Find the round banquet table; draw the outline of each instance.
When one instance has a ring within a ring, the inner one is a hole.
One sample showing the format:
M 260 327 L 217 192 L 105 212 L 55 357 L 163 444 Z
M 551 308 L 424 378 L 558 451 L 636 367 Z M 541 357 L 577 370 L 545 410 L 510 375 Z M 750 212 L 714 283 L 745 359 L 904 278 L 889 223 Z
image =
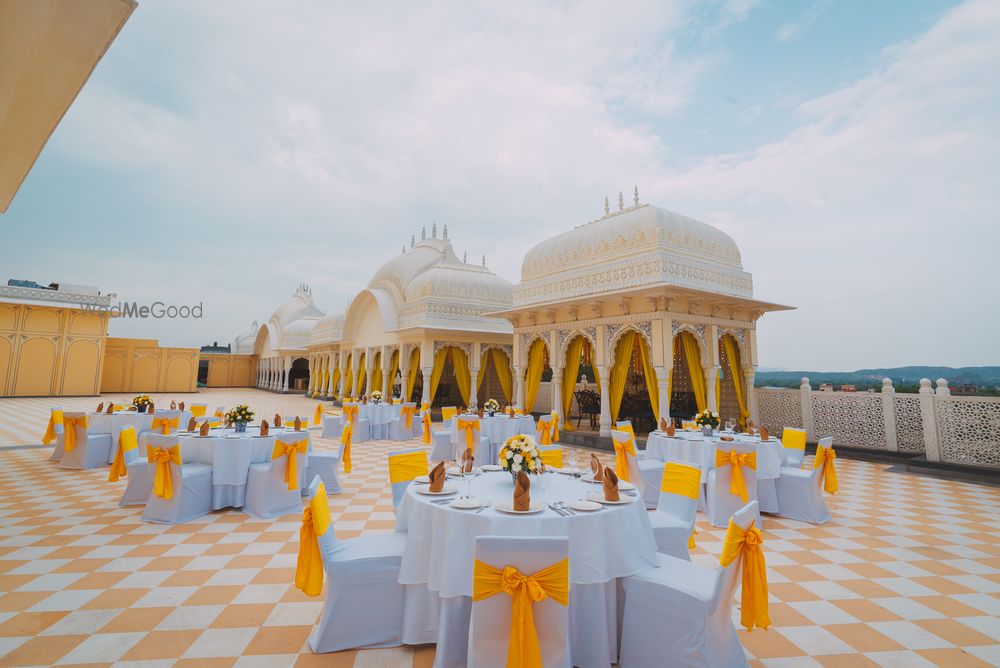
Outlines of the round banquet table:
M 606 667 L 617 660 L 617 579 L 657 565 L 656 547 L 646 509 L 638 496 L 625 505 L 603 506 L 601 510 L 563 517 L 548 507 L 536 514 L 512 515 L 496 510 L 496 504 L 512 502 L 513 486 L 509 472 L 480 473 L 471 480 L 471 495 L 494 504 L 481 512 L 454 509 L 431 502 L 442 498 L 420 494 L 417 490 L 427 485 L 411 484 L 397 513 L 397 531 L 407 532 L 399 576 L 400 584 L 426 587 L 439 607 L 439 616 L 423 607 L 418 620 L 404 613 L 404 630 L 420 628 L 420 637 L 410 636 L 414 640 L 438 642 L 438 653 L 446 657 L 462 656 L 469 636 L 460 632 L 438 632 L 439 627 L 467 628 L 471 594 L 475 539 L 479 536 L 566 536 L 569 540 L 570 572 L 570 613 L 573 665 Z M 545 492 L 536 476 L 532 476 L 532 502 L 572 501 L 590 494 L 603 494 L 601 486 L 565 475 L 552 473 Z M 467 485 L 461 478 L 447 479 L 463 495 Z
M 533 417 L 529 415 L 508 416 L 508 415 L 499 414 L 492 417 L 484 417 L 480 419 L 480 433 L 487 436 L 490 446 L 489 463 L 497 462 L 500 449 L 507 439 L 518 434 L 527 434 L 536 437 L 536 425 Z M 455 459 L 459 459 L 466 446 L 464 431 L 460 434 L 457 426 L 458 418 L 451 420 L 450 430 Z
M 644 458 L 659 461 L 678 461 L 701 465 L 702 484 L 706 482 L 709 471 L 715 467 L 715 454 L 716 446 L 724 446 L 732 444 L 720 440 L 716 437 L 705 437 L 699 433 L 691 432 L 678 432 L 674 438 L 658 431 L 648 434 Z M 780 441 L 773 439 L 762 443 L 759 438 L 742 435 L 737 435 L 736 442 L 756 444 L 757 462 L 756 476 L 758 480 L 773 480 L 779 477 L 784 455 Z
M 118 440 L 120 431 L 130 426 L 135 428 L 137 436 L 143 432 L 151 429 L 152 422 L 155 417 L 162 417 L 162 414 L 139 413 L 135 411 L 118 411 L 111 414 L 101 413 L 87 413 L 88 432 L 94 434 L 111 434 L 112 444 L 109 455 L 109 463 L 113 463 L 118 447 Z M 182 411 L 179 417 L 178 423 L 180 427 L 186 426 L 192 415 L 189 411 Z M 145 444 L 141 441 L 140 446 Z
M 384 403 L 376 404 L 375 403 L 358 404 L 358 417 L 369 420 L 372 439 L 384 439 L 388 438 L 388 424 L 400 416 L 401 409 L 401 405 L 394 405 L 390 403 Z

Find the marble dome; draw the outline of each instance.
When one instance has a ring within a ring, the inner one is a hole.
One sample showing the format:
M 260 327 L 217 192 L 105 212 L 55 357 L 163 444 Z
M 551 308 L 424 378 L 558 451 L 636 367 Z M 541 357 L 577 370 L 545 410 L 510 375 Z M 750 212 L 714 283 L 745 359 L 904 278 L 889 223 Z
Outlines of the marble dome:
M 304 319 L 316 320 L 324 316 L 323 312 L 314 306 L 310 287 L 301 284 L 290 299 L 278 307 L 273 313 L 269 321 L 274 322 L 282 326 L 286 326 L 297 320 Z
M 233 354 L 253 354 L 255 342 L 259 328 L 258 322 L 254 321 L 248 330 L 236 336 L 233 341 L 231 349 Z

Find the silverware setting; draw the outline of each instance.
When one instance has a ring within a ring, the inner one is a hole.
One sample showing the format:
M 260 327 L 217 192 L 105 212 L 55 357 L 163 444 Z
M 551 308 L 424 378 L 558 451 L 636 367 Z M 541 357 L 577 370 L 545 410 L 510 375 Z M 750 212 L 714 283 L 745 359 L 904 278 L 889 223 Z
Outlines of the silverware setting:
M 478 514 L 482 512 L 488 508 L 492 506 L 492 501 L 488 501 L 482 506 L 476 510 L 474 514 Z

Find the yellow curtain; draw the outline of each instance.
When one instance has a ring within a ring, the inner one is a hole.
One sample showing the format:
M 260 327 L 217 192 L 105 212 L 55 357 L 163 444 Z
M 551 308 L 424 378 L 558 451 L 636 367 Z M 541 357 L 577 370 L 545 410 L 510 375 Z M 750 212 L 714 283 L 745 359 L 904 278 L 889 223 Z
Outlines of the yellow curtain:
M 746 420 L 750 415 L 745 403 L 741 379 L 742 374 L 739 363 L 738 354 L 735 343 L 730 335 L 725 335 L 722 340 L 728 361 L 729 372 L 732 377 L 735 393 L 740 413 L 738 423 L 741 428 L 745 427 Z
M 333 368 L 333 380 L 331 394 L 334 398 L 336 398 L 341 375 L 339 366 Z
M 370 387 L 369 392 L 376 390 L 384 392 L 382 372 L 382 366 L 381 351 L 377 351 L 374 357 L 374 360 L 372 376 L 369 383 Z
M 597 391 L 600 395 L 600 374 L 595 361 L 591 366 L 594 376 L 594 381 L 597 386 Z M 589 347 L 590 345 L 589 340 L 585 345 Z M 592 352 L 591 357 L 593 361 L 594 356 Z
M 511 402 L 512 394 L 512 375 L 510 369 L 510 364 L 508 354 L 502 350 L 494 348 L 490 350 L 494 367 L 496 371 L 501 387 L 503 393 L 507 403 Z
M 352 368 L 352 356 L 348 355 L 346 363 L 343 395 L 342 400 L 352 396 L 353 390 L 353 380 L 354 378 Z
M 659 395 L 656 372 L 651 362 L 649 349 L 645 340 L 640 335 L 639 342 L 639 355 L 643 370 L 647 392 L 657 425 L 660 418 L 659 399 Z
M 462 349 L 455 347 L 451 347 L 450 352 L 453 369 L 463 403 L 468 406 L 470 402 L 471 392 L 471 380 L 468 356 Z
M 420 347 L 415 347 L 411 352 L 408 373 L 405 382 L 405 393 L 403 399 L 405 401 L 410 401 L 412 396 L 413 391 L 417 374 L 419 370 L 420 360 Z M 427 383 L 427 378 L 423 380 Z
M 389 372 L 386 381 L 386 387 L 384 388 L 387 394 L 391 394 L 392 393 L 396 375 L 399 370 L 399 350 L 394 350 L 391 355 Z M 404 401 L 408 401 L 408 399 L 403 399 Z
M 623 333 L 617 344 L 615 354 L 615 362 L 610 372 L 609 384 L 610 400 L 610 411 L 613 423 L 617 421 L 622 400 L 624 393 L 624 389 L 631 360 L 631 353 L 638 333 L 633 330 L 629 330 Z
M 483 380 L 485 376 L 489 360 L 490 360 L 490 350 L 486 350 L 481 353 L 481 357 L 475 385 L 477 393 L 480 388 Z
M 441 376 L 442 376 L 446 359 L 450 348 L 444 347 L 437 351 L 434 357 L 434 362 L 430 380 L 430 401 L 433 403 Z M 428 382 L 425 377 L 424 382 Z
M 697 342 L 690 332 L 683 331 L 679 334 L 681 347 L 685 357 L 697 406 L 698 411 L 704 411 L 707 406 L 706 384 L 701 365 Z
M 526 371 L 526 386 L 524 406 L 523 406 L 525 414 L 530 414 L 536 399 L 541 380 L 542 372 L 544 368 L 545 344 L 541 339 L 536 339 L 532 344 L 529 350 L 528 363 Z
M 362 353 L 359 357 L 355 385 L 355 393 L 359 396 L 366 392 L 367 388 L 365 388 L 366 374 L 366 353 Z
M 563 430 L 573 430 L 573 426 L 569 420 L 569 416 L 581 362 L 581 357 L 586 339 L 582 336 L 578 336 L 570 342 L 567 352 L 562 374 L 562 413 L 564 417 Z
M 675 337 L 672 341 L 672 354 L 668 371 L 667 398 L 667 404 L 668 412 L 669 414 L 672 398 L 672 388 L 674 368 L 674 361 L 676 357 L 677 341 Z

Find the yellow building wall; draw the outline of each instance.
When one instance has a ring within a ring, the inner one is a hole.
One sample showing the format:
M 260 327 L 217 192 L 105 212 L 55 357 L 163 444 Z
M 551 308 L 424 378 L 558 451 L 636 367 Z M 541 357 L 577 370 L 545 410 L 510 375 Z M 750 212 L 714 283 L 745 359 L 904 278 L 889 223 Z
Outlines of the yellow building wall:
M 195 348 L 170 348 L 160 347 L 156 339 L 131 339 L 110 337 L 106 339 L 103 359 L 103 372 L 100 387 L 100 393 L 157 392 L 197 392 L 197 375 L 200 352 Z
M 256 384 L 257 362 L 257 355 L 229 354 L 205 354 L 202 359 L 208 361 L 208 368 L 207 387 L 251 387 Z
M 101 365 L 108 325 L 108 314 L 85 313 L 79 309 L 27 304 L 0 303 L 0 397 L 25 396 L 72 396 L 95 395 L 99 393 L 101 382 Z

